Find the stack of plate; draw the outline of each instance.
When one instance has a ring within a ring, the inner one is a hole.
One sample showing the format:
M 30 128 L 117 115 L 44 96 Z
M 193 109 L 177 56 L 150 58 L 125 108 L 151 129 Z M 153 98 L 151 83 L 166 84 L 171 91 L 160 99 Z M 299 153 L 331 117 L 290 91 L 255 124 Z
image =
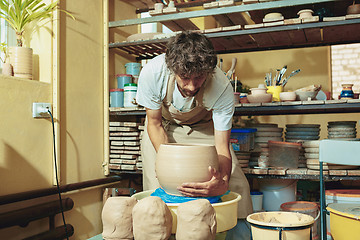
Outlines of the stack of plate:
M 353 139 L 351 138 L 356 138 L 357 131 L 356 130 L 356 121 L 334 121 L 332 122 L 328 122 L 328 127 L 327 125 L 328 131 L 328 138 L 331 139 L 337 139 L 341 138 L 342 139 L 346 138 Z
M 316 141 L 305 141 L 304 140 L 303 145 L 305 152 L 305 157 L 307 158 L 306 163 L 307 168 L 315 170 L 319 170 L 320 169 L 319 164 L 319 148 L 320 140 Z M 323 169 L 326 170 L 341 170 L 356 169 L 358 166 L 341 165 L 324 163 L 323 165 Z
M 239 166 L 242 168 L 247 168 L 249 166 L 250 152 L 244 152 L 236 151 L 235 153 L 238 160 Z
M 287 124 L 286 126 L 285 141 L 290 142 L 297 142 L 298 140 L 302 140 L 306 141 L 311 140 L 317 140 L 321 137 L 319 136 L 320 130 L 320 124 Z
M 255 128 L 258 130 L 255 134 L 255 148 L 251 155 L 249 166 L 257 166 L 261 167 L 257 164 L 260 158 L 262 168 L 263 167 L 266 167 L 266 164 L 268 161 L 269 150 L 268 143 L 269 140 L 274 141 L 283 141 L 282 134 L 283 136 L 283 128 L 278 128 L 278 124 L 272 123 L 259 123 L 261 124 L 256 124 L 251 126 L 251 128 Z
M 267 144 L 269 140 L 274 141 L 283 141 L 282 134 L 283 136 L 283 128 L 278 128 L 278 124 L 270 123 L 264 123 L 260 124 L 253 125 L 250 127 L 258 129 L 257 130 L 255 134 L 255 149 L 261 150 L 259 149 L 262 147 L 267 147 L 262 144 L 266 143 Z

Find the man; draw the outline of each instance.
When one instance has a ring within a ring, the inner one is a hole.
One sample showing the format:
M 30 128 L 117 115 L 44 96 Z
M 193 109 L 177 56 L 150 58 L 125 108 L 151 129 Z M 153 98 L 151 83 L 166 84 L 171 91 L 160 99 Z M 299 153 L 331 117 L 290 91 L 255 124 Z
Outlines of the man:
M 137 103 L 146 108 L 146 126 L 141 147 L 143 162 L 143 190 L 156 189 L 160 186 L 156 178 L 155 167 L 156 153 L 162 143 L 172 142 L 183 143 L 205 143 L 215 145 L 218 154 L 219 166 L 219 171 L 209 168 L 213 177 L 208 182 L 198 183 L 183 183 L 178 189 L 183 195 L 191 197 L 199 197 L 216 196 L 224 194 L 228 189 L 241 194 L 242 199 L 239 203 L 238 218 L 244 219 L 252 210 L 248 183 L 241 169 L 238 165 L 236 157 L 229 143 L 234 105 L 234 97 L 231 84 L 222 71 L 216 66 L 217 58 L 212 44 L 204 35 L 193 32 L 181 32 L 169 41 L 166 53 L 156 57 L 148 62 L 141 71 L 138 82 Z

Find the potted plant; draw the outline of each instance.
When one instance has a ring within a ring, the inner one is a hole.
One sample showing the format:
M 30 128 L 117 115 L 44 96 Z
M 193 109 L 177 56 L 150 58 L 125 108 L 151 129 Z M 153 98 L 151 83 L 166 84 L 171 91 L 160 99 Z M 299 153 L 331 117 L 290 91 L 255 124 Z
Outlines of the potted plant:
M 14 69 L 14 76 L 32 79 L 32 49 L 30 48 L 23 47 L 23 34 L 28 24 L 34 21 L 40 21 L 46 19 L 51 18 L 54 10 L 58 8 L 58 0 L 48 4 L 46 4 L 41 0 L 0 0 L 0 17 L 6 20 L 11 27 L 16 32 L 17 40 L 17 47 L 12 47 L 9 49 L 10 57 L 10 62 Z M 64 12 L 71 16 L 73 19 L 73 16 L 67 12 L 62 10 Z
M 0 56 L 0 60 L 3 62 L 2 67 L 2 73 L 3 75 L 12 76 L 13 74 L 13 70 L 11 65 L 7 60 L 9 56 L 8 52 L 7 45 L 6 43 L 0 43 L 0 50 L 3 54 L 3 57 Z

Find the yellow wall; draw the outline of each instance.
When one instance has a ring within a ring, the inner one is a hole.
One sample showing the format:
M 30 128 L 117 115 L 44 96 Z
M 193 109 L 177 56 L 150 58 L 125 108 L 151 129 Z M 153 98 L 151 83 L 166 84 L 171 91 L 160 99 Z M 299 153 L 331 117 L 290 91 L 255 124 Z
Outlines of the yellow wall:
M 60 19 L 60 60 L 58 64 L 60 68 L 60 150 L 60 173 L 62 185 L 96 179 L 104 177 L 102 168 L 103 156 L 103 28 L 103 1 L 74 0 L 62 0 L 60 6 L 73 14 L 77 20 L 71 19 L 61 12 Z M 49 119 L 32 119 L 31 104 L 35 102 L 52 102 L 52 56 L 51 23 L 49 29 L 41 28 L 39 33 L 32 34 L 30 44 L 38 58 L 40 63 L 36 80 L 31 81 L 20 79 L 0 77 L 0 107 L 2 119 L 0 126 L 0 196 L 20 192 L 52 187 L 52 163 L 53 159 L 52 130 Z M 68 193 L 62 197 L 70 197 L 75 201 L 74 209 L 65 213 L 66 221 L 75 227 L 75 235 L 69 239 L 87 239 L 101 232 L 102 186 Z M 32 223 L 26 228 L 15 227 L 0 229 L 0 235 L 2 239 L 19 239 L 48 230 L 48 219 L 43 219 Z M 116 0 L 109 0 L 113 11 L 118 13 L 117 19 L 134 18 L 134 10 L 131 6 Z M 0 206 L 0 212 L 8 211 L 10 207 L 14 209 L 37 203 L 57 199 L 55 195 L 50 197 L 42 198 L 23 203 Z M 61 216 L 56 215 L 56 226 L 62 225 Z M 129 34 L 135 33 L 136 29 L 131 30 Z

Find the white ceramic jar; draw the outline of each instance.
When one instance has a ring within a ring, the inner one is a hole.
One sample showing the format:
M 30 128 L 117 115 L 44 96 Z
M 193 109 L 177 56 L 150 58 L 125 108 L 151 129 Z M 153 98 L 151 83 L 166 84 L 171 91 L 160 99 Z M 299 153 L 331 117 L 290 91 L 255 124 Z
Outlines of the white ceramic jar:
M 135 107 L 137 106 L 136 101 L 137 88 L 137 84 L 133 83 L 126 83 L 124 87 L 124 107 Z

